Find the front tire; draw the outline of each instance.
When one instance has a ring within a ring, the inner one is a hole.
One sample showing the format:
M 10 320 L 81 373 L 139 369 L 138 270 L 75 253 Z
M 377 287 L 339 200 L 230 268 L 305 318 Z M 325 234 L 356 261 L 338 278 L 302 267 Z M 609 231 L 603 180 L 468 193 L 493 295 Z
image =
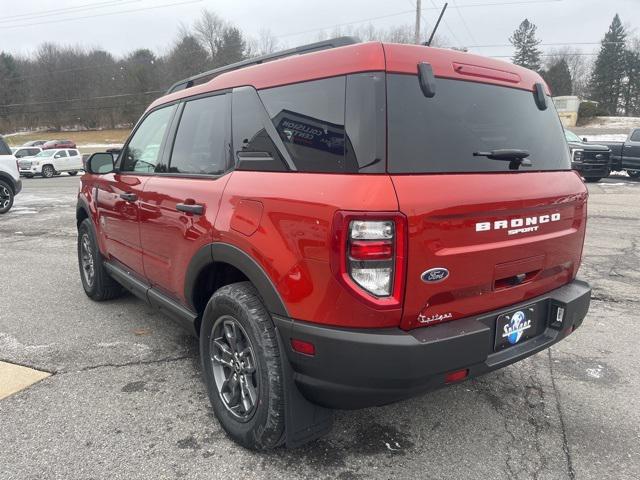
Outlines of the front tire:
M 97 301 L 109 300 L 121 296 L 124 292 L 123 287 L 114 280 L 107 272 L 104 266 L 103 258 L 98 248 L 95 234 L 92 223 L 89 219 L 84 219 L 81 223 L 78 229 L 78 260 L 81 279 L 84 290 L 87 296 Z
M 53 166 L 49 165 L 44 165 L 42 168 L 42 176 L 45 178 L 51 178 L 54 176 L 55 172 Z
M 599 182 L 602 178 L 603 177 L 585 177 L 585 181 L 589 183 L 595 183 Z
M 284 389 L 280 349 L 274 324 L 254 287 L 247 281 L 222 287 L 212 296 L 203 314 L 200 336 L 200 348 L 204 379 L 215 414 L 226 433 L 236 442 L 246 448 L 259 451 L 272 449 L 280 445 L 284 438 Z
M 8 212 L 12 208 L 14 201 L 14 195 L 13 190 L 9 184 L 4 181 L 0 180 L 0 214 L 4 214 Z
M 640 170 L 627 170 L 627 175 L 628 173 L 629 177 L 635 179 L 640 178 Z

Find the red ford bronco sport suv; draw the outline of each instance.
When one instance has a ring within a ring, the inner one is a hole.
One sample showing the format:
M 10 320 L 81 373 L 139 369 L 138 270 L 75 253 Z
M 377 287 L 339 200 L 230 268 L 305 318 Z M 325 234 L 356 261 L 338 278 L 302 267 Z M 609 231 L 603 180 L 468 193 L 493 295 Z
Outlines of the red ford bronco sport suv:
M 78 252 L 82 282 L 88 297 L 102 301 L 129 290 L 199 335 L 203 375 L 215 413 L 226 432 L 240 444 L 255 449 L 299 445 L 329 430 L 332 409 L 383 405 L 501 368 L 551 346 L 580 326 L 590 304 L 590 286 L 576 279 L 585 236 L 587 189 L 571 167 L 568 148 L 547 87 L 537 73 L 506 63 L 461 52 L 411 45 L 358 43 L 343 37 L 235 64 L 181 81 L 148 108 L 115 161 L 111 153 L 94 154 L 88 161 L 77 204 Z

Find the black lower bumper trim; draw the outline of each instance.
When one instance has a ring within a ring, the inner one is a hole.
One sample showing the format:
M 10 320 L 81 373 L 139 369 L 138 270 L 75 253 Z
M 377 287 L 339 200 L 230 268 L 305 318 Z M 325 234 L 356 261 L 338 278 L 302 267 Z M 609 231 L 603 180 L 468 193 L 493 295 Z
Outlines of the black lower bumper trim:
M 587 283 L 576 280 L 571 283 L 538 297 L 488 313 L 406 332 L 397 328 L 364 330 L 327 327 L 276 316 L 274 318 L 300 391 L 310 400 L 325 406 L 335 408 L 358 408 L 387 404 L 444 386 L 446 373 L 460 369 L 469 369 L 469 377 L 477 376 L 518 361 L 551 346 L 580 326 L 589 308 L 591 289 Z M 535 303 L 543 315 L 541 331 L 534 337 L 499 352 L 494 352 L 495 321 L 498 315 Z M 291 350 L 291 338 L 309 341 L 315 345 L 315 356 L 304 355 Z M 559 306 L 565 310 L 562 322 L 554 325 L 555 309 Z

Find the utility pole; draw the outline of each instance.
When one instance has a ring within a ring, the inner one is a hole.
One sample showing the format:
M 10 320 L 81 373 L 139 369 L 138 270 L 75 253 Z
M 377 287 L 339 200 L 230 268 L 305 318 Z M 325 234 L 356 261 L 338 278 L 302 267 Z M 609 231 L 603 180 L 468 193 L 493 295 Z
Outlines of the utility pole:
M 416 13 L 414 37 L 414 43 L 416 44 L 420 44 L 420 37 L 421 15 L 421 0 L 416 0 Z

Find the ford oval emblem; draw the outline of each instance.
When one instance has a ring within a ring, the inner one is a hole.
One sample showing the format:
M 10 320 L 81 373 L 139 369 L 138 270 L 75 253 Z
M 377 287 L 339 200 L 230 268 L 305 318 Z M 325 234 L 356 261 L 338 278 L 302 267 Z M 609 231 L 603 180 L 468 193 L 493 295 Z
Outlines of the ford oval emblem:
M 433 268 L 426 271 L 422 273 L 421 278 L 423 282 L 428 283 L 436 283 L 445 280 L 449 276 L 449 272 L 446 268 L 439 267 Z

